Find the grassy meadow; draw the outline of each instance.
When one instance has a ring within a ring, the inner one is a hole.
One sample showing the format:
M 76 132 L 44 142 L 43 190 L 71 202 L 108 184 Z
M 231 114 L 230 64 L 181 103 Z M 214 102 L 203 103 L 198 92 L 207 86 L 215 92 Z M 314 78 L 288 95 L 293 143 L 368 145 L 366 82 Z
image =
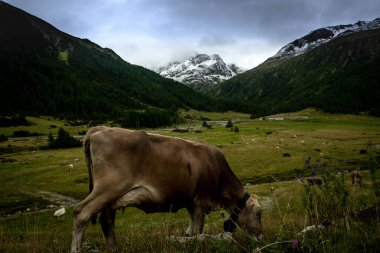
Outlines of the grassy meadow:
M 186 132 L 175 132 L 168 128 L 158 129 L 145 129 L 148 131 L 212 144 L 222 151 L 234 172 L 245 186 L 248 192 L 257 194 L 264 211 L 262 219 L 264 230 L 264 240 L 255 242 L 240 230 L 236 231 L 230 241 L 207 240 L 200 242 L 178 243 L 166 239 L 171 235 L 182 236 L 189 222 L 188 212 L 148 214 L 132 208 L 116 214 L 116 236 L 121 252 L 380 252 L 380 172 L 379 168 L 380 146 L 380 118 L 358 115 L 331 115 L 308 109 L 301 112 L 277 115 L 263 119 L 250 120 L 249 115 L 230 112 L 224 113 L 211 113 L 195 111 L 182 111 L 181 115 L 187 121 L 176 127 L 190 130 Z M 88 177 L 82 148 L 60 149 L 45 149 L 49 132 L 56 136 L 59 126 L 78 138 L 89 128 L 85 125 L 74 126 L 50 117 L 27 117 L 31 126 L 1 127 L 0 132 L 9 138 L 0 144 L 0 252 L 68 252 L 70 247 L 72 219 L 71 213 L 74 203 L 84 198 L 88 191 Z M 106 252 L 99 224 L 88 226 L 84 239 L 83 252 Z M 215 234 L 223 232 L 223 214 L 218 211 L 206 216 L 204 233 Z M 322 186 L 312 186 L 302 183 L 300 179 L 312 175 L 325 181 Z M 12 132 L 21 130 L 38 133 L 38 137 L 12 138 Z M 352 186 L 350 174 L 352 170 L 358 170 L 363 179 L 360 186 Z M 68 213 L 60 217 L 54 217 L 53 212 L 64 205 Z M 234 128 L 226 128 L 220 121 L 232 120 Z M 299 233 L 309 225 L 317 225 L 316 229 L 303 233 Z M 202 120 L 207 121 L 211 128 L 202 128 Z M 74 168 L 69 171 L 70 163 Z M 318 228 L 321 223 L 324 227 Z

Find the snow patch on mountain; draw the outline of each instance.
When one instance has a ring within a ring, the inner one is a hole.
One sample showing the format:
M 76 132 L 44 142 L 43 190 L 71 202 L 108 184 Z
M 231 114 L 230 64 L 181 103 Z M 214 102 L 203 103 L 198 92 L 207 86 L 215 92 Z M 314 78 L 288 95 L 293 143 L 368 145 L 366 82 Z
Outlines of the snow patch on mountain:
M 234 64 L 226 64 L 218 54 L 209 55 L 205 54 L 196 54 L 196 55 L 182 62 L 172 62 L 165 66 L 157 69 L 156 72 L 165 77 L 170 78 L 185 84 L 195 90 L 204 92 L 210 89 L 219 82 L 226 80 L 245 71 L 246 70 Z
M 294 41 L 286 45 L 279 50 L 274 56 L 268 59 L 277 59 L 290 58 L 304 53 L 339 36 L 342 36 L 346 34 L 355 32 L 368 30 L 373 29 L 380 29 L 380 17 L 371 21 L 359 21 L 354 24 L 330 26 L 323 28 L 318 29 L 311 32 L 305 36 Z

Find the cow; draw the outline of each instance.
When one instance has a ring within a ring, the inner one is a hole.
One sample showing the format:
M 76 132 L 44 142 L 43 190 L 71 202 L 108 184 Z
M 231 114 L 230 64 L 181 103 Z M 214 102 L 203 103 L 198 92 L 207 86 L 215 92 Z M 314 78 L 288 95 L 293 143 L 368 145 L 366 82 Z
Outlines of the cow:
M 114 233 L 114 223 L 116 210 L 128 207 L 136 207 L 147 213 L 160 212 L 175 212 L 182 208 L 186 208 L 190 215 L 190 224 L 184 234 L 190 236 L 202 233 L 205 215 L 212 211 L 223 208 L 231 215 L 224 225 L 224 231 L 233 232 L 237 225 L 257 240 L 262 238 L 261 209 L 256 195 L 246 193 L 244 188 L 232 171 L 222 153 L 216 148 L 210 145 L 189 141 L 183 139 L 148 133 L 141 131 L 99 126 L 89 130 L 84 139 L 84 148 L 89 176 L 89 195 L 74 207 L 73 214 L 73 226 L 71 252 L 75 253 L 80 251 L 82 239 L 87 224 L 99 214 L 100 223 L 108 249 L 112 252 L 117 252 Z

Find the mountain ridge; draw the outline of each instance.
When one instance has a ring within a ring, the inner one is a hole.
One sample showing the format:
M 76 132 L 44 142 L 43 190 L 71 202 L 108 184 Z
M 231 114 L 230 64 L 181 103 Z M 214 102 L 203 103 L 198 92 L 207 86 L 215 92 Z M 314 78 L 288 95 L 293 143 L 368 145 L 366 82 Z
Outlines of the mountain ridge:
M 380 101 L 377 96 L 380 92 L 380 73 L 378 69 L 380 62 L 380 29 L 369 29 L 345 34 L 313 48 L 293 57 L 271 58 L 254 68 L 232 78 L 220 84 L 213 90 L 219 110 L 227 109 L 248 112 L 255 116 L 261 116 L 284 112 L 290 112 L 304 109 L 308 107 L 314 107 L 328 112 L 339 113 L 355 113 L 364 112 L 380 117 Z
M 331 40 L 344 35 L 361 31 L 376 29 L 380 29 L 380 18 L 377 18 L 371 21 L 359 21 L 354 24 L 341 25 L 329 26 L 320 28 L 312 31 L 306 35 L 291 42 L 282 47 L 276 54 L 268 59 L 269 60 L 281 59 L 286 58 L 290 58 L 302 54 Z

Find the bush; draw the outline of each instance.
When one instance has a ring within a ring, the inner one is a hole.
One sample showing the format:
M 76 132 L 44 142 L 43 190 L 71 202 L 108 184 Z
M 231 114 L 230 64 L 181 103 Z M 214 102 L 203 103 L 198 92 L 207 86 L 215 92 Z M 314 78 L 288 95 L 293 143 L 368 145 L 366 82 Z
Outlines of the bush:
M 4 134 L 1 134 L 0 137 L 0 142 L 7 141 L 8 140 L 8 136 L 7 138 Z
M 18 115 L 20 116 L 15 116 L 8 118 L 10 117 L 0 117 L 0 127 L 18 126 L 27 126 L 31 125 L 24 116 Z
M 233 127 L 233 123 L 232 123 L 231 119 L 228 119 L 226 126 L 226 128 L 232 128 Z
M 208 125 L 205 119 L 202 123 L 202 127 L 209 129 L 213 128 L 212 127 L 212 125 Z
M 65 148 L 69 148 L 78 147 L 82 146 L 82 142 L 70 136 L 70 134 L 62 128 L 59 128 L 58 133 L 58 137 L 55 139 L 51 133 L 49 134 L 48 141 L 48 147 L 52 149 Z

